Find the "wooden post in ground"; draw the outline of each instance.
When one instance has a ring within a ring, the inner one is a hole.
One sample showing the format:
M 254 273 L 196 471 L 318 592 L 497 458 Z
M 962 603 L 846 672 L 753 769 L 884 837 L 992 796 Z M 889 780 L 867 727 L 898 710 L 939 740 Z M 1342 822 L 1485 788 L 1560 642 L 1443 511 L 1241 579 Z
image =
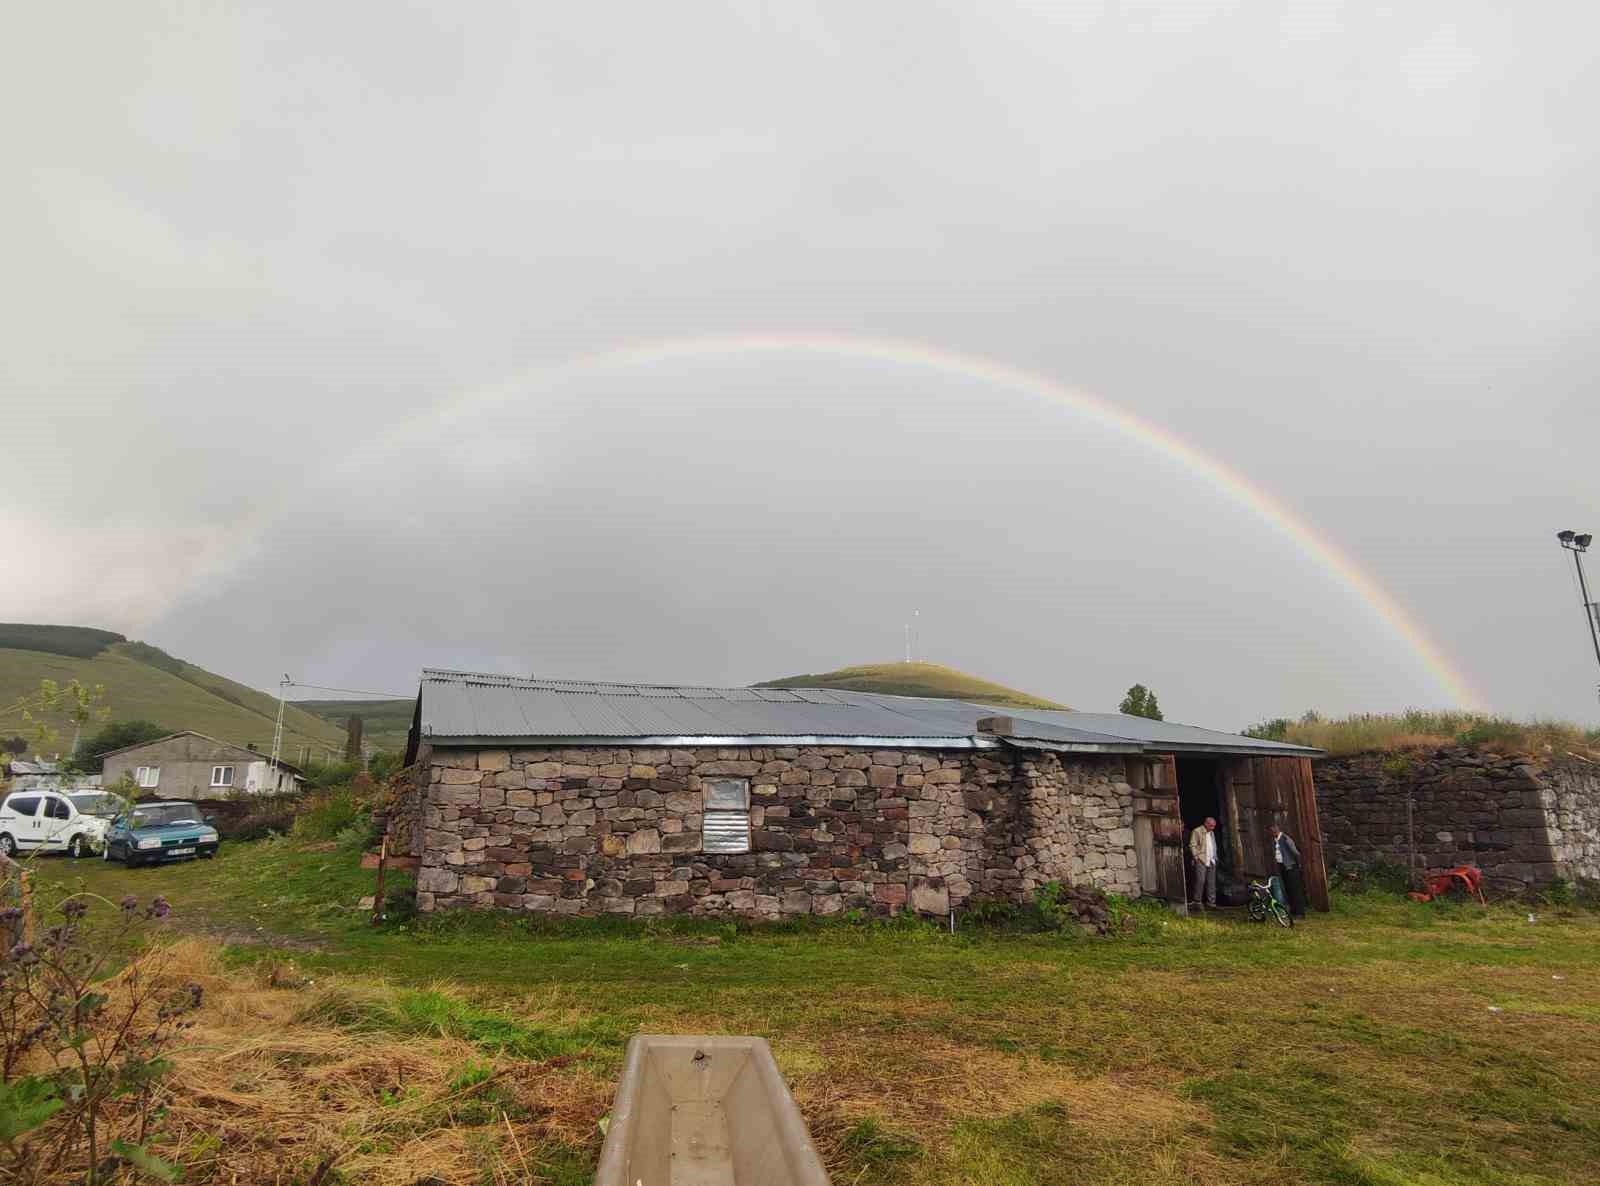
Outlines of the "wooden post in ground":
M 377 926 L 382 923 L 384 916 L 385 877 L 387 858 L 387 833 L 386 830 L 380 846 L 373 916 L 371 921 L 373 926 Z

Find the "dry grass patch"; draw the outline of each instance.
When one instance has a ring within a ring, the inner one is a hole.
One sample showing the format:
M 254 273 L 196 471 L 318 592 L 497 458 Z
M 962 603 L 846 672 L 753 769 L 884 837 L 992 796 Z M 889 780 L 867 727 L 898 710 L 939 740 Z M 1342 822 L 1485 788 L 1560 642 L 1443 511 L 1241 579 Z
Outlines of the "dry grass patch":
M 320 1181 L 409 1186 L 430 1174 L 448 1182 L 537 1181 L 546 1154 L 588 1156 L 597 1142 L 596 1122 L 608 1106 L 613 1084 L 571 1054 L 535 1060 L 486 1052 L 480 1043 L 440 1033 L 384 1032 L 379 1023 L 384 1017 L 406 1017 L 398 989 L 336 980 L 314 984 L 285 973 L 282 966 L 230 971 L 221 964 L 215 946 L 187 939 L 164 952 L 173 980 L 202 984 L 207 1002 L 173 1060 L 177 1066 L 164 1087 L 165 1116 L 151 1150 L 183 1166 L 187 1183 L 301 1184 L 322 1172 Z M 458 1000 L 445 989 L 433 989 L 439 999 Z

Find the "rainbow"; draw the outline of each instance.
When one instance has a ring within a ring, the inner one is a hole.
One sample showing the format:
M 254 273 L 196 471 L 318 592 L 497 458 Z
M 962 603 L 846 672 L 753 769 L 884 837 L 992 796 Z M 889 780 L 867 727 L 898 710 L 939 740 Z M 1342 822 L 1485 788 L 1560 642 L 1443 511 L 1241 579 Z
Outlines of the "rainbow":
M 833 334 L 755 334 L 674 338 L 630 344 L 533 369 L 510 382 L 460 395 L 397 426 L 374 443 L 381 450 L 416 432 L 431 429 L 454 417 L 524 394 L 531 383 L 548 383 L 600 370 L 631 368 L 678 360 L 761 354 L 807 354 L 917 368 L 965 379 L 1063 406 L 1091 421 L 1136 440 L 1220 490 L 1270 525 L 1345 587 L 1407 645 L 1455 705 L 1477 709 L 1483 701 L 1440 648 L 1402 606 L 1323 534 L 1245 475 L 1164 428 L 1110 402 L 1038 374 L 982 356 L 956 352 L 913 341 Z

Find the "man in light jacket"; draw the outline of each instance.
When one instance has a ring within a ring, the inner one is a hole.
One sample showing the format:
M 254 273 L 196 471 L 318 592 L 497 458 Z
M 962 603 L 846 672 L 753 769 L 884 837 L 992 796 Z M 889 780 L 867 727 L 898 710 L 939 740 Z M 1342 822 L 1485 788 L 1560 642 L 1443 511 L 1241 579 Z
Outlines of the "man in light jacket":
M 1277 871 L 1287 897 L 1291 915 L 1295 918 L 1304 918 L 1306 914 L 1306 897 L 1302 876 L 1302 865 L 1301 856 L 1294 840 L 1279 827 L 1274 825 L 1270 828 Z
M 1193 829 L 1189 838 L 1189 847 L 1194 871 L 1192 896 L 1194 901 L 1214 908 L 1216 904 L 1217 845 L 1215 834 L 1217 823 L 1214 817 L 1207 817 L 1202 824 Z

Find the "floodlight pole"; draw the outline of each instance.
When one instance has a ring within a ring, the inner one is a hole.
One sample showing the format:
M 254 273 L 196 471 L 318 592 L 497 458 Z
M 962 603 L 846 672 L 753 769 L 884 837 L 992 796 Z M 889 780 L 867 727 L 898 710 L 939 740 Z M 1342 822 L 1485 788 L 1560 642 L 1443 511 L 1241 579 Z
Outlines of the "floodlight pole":
M 1600 629 L 1597 629 L 1596 616 L 1596 607 L 1589 595 L 1582 558 L 1587 549 L 1589 536 L 1577 536 L 1569 532 L 1562 532 L 1557 536 L 1562 547 L 1573 554 L 1579 581 L 1585 619 L 1591 636 L 1591 640 L 1597 664 L 1600 665 Z

